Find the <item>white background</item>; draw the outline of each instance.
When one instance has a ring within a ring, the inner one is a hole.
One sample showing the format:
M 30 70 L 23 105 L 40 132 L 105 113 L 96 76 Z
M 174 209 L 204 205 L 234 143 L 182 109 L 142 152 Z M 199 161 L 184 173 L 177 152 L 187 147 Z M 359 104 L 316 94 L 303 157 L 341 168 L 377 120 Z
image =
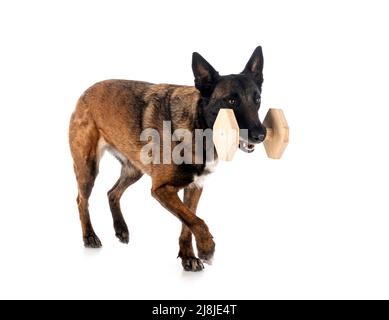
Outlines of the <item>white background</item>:
M 389 298 L 389 168 L 388 118 L 389 114 L 389 74 L 388 9 L 386 1 L 130 1 L 111 1 L 2 1 L 0 5 L 0 128 L 2 150 L 0 172 L 0 298 L 156 298 L 161 299 L 258 298 Z M 290 144 L 281 161 L 268 160 L 261 146 L 251 155 L 239 152 L 232 163 L 222 163 L 207 183 L 197 212 L 208 224 L 217 244 L 214 264 L 200 273 L 184 273 L 177 258 L 180 223 L 150 196 L 150 178 L 145 177 L 127 191 L 122 199 L 122 206 L 131 234 L 130 245 L 122 245 L 114 236 L 106 194 L 119 175 L 119 164 L 108 154 L 103 160 L 90 203 L 92 222 L 103 243 L 102 250 L 88 250 L 83 248 L 76 204 L 76 185 L 67 139 L 68 121 L 79 95 L 94 82 L 109 78 L 121 78 L 192 85 L 191 51 L 199 51 L 221 74 L 240 73 L 256 45 L 262 45 L 265 58 L 262 119 L 269 107 L 283 107 L 291 129 Z

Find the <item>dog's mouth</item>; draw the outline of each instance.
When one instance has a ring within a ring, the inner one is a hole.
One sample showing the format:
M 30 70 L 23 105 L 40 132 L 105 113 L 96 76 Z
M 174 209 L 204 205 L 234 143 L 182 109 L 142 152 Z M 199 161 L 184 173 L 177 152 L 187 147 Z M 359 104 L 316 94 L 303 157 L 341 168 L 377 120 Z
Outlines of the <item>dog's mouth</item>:
M 254 151 L 255 149 L 255 145 L 248 142 L 249 141 L 243 140 L 241 139 L 239 142 L 239 148 L 243 151 L 247 153 L 250 153 Z

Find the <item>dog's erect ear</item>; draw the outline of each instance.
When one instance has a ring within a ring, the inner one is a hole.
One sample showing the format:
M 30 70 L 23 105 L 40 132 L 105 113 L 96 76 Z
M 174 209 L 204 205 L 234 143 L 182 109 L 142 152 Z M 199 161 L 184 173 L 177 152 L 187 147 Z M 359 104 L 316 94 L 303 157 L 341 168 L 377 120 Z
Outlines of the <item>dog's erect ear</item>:
M 253 76 L 254 79 L 259 87 L 261 87 L 263 80 L 263 67 L 264 61 L 263 57 L 262 48 L 261 46 L 258 46 L 254 51 L 245 68 L 242 73 L 245 74 Z
M 194 52 L 192 56 L 192 69 L 194 74 L 195 80 L 195 86 L 200 92 L 202 96 L 206 97 L 210 97 L 215 86 L 219 78 L 219 74 L 198 52 Z

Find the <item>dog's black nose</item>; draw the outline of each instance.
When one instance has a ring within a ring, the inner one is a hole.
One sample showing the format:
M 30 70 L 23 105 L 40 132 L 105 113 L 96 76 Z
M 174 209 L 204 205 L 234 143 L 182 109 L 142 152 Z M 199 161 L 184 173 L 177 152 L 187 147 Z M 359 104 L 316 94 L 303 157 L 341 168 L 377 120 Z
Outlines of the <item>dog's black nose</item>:
M 258 134 L 260 135 L 251 137 L 251 140 L 255 143 L 259 143 L 264 141 L 265 137 L 265 135 L 263 134 Z
M 261 134 L 257 137 L 258 141 L 259 142 L 263 142 L 265 138 L 265 135 L 263 134 Z
M 264 141 L 266 137 L 266 129 L 267 128 L 263 127 L 261 129 L 253 131 L 249 133 L 249 140 L 250 140 L 254 143 L 260 143 Z

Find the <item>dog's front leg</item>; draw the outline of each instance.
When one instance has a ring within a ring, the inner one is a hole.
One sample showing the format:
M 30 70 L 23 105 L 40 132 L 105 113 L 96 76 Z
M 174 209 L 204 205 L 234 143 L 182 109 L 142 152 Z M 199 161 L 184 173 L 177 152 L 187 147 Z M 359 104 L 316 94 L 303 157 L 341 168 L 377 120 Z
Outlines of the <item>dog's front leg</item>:
M 203 220 L 196 216 L 194 212 L 187 207 L 180 199 L 178 195 L 178 190 L 176 187 L 169 185 L 164 185 L 160 187 L 152 189 L 152 195 L 168 210 L 181 220 L 182 223 L 192 232 L 195 237 L 199 258 L 208 263 L 211 262 L 215 248 L 215 244 L 206 224 Z

